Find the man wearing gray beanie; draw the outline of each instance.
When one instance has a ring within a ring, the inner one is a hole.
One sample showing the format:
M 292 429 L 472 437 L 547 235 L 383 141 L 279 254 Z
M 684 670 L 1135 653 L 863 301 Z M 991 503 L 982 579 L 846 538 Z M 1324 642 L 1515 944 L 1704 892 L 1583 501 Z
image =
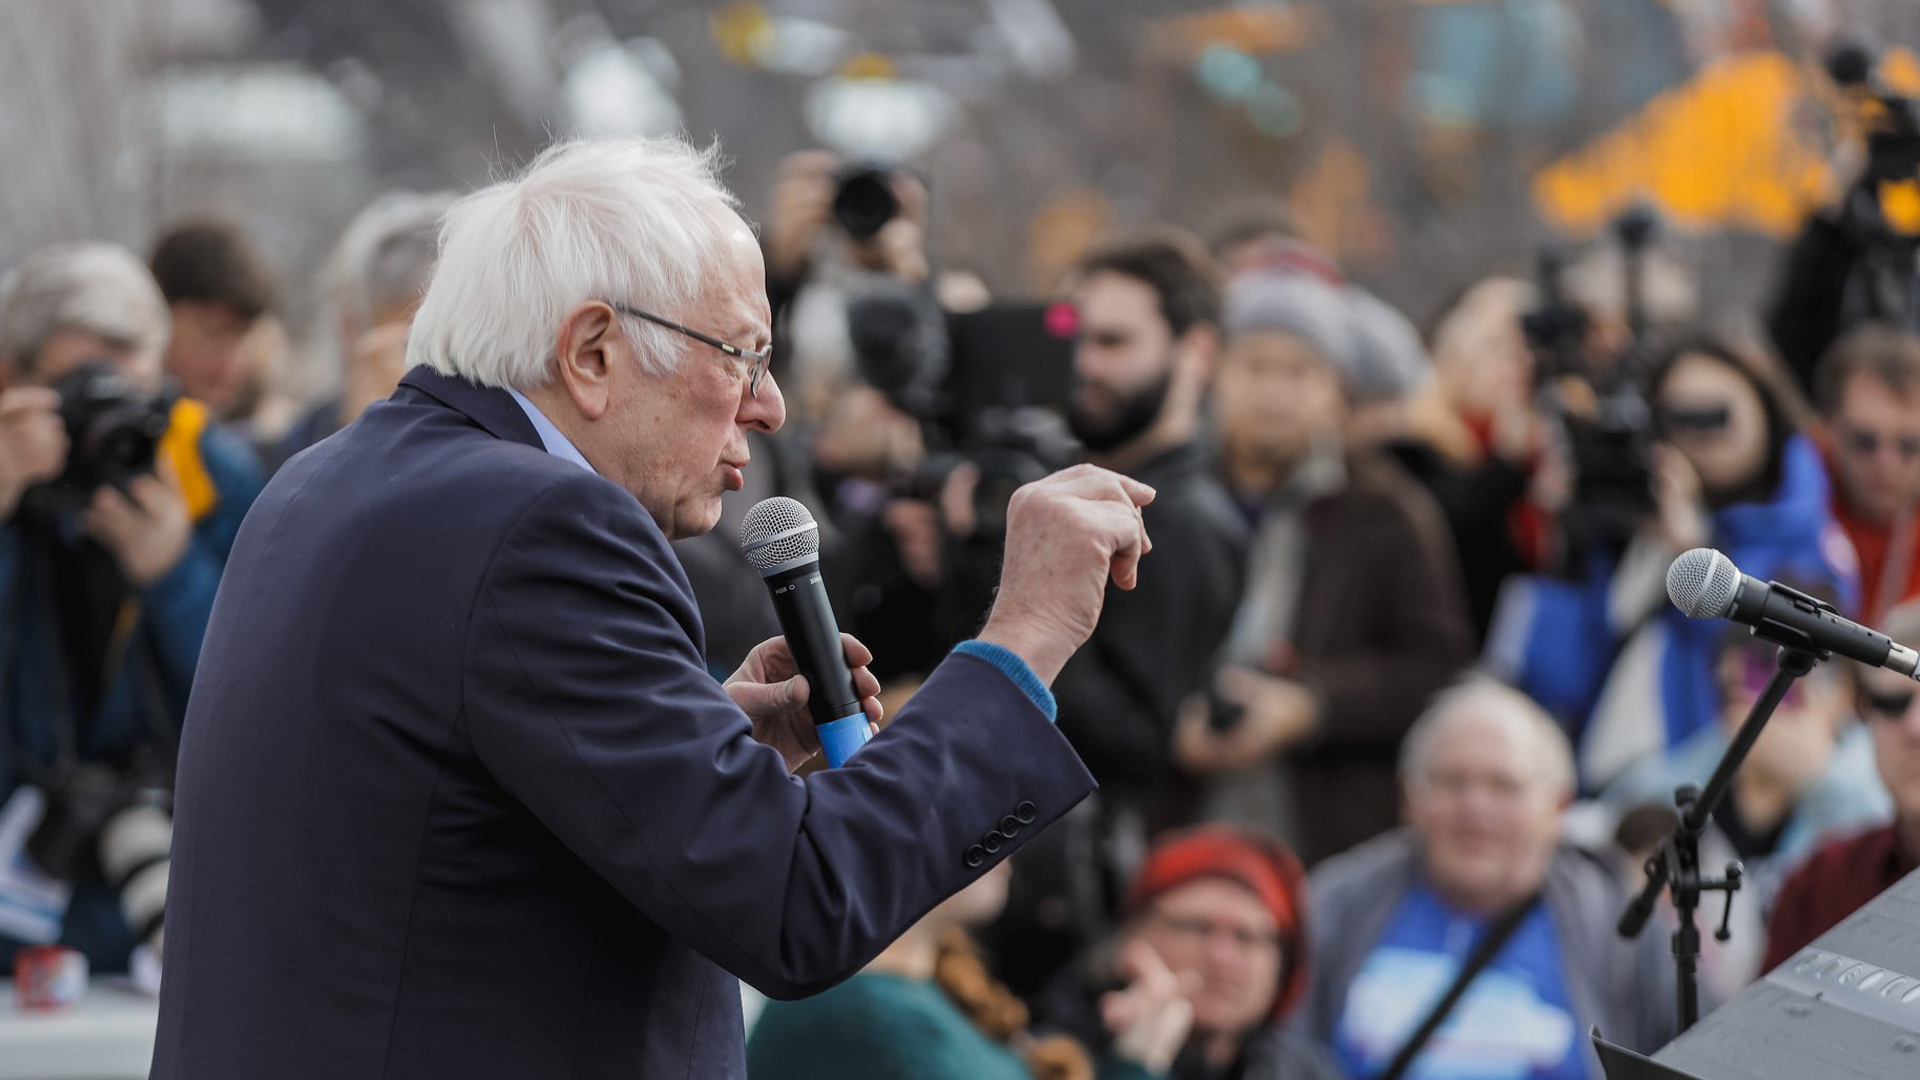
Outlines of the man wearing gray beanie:
M 1244 592 L 1223 649 L 1215 690 L 1237 719 L 1222 732 L 1197 705 L 1184 711 L 1176 730 L 1176 755 L 1190 774 L 1228 774 L 1265 761 L 1270 767 L 1217 785 L 1214 812 L 1278 829 L 1312 863 L 1394 826 L 1396 819 L 1395 754 L 1401 737 L 1431 695 L 1471 658 L 1471 635 L 1450 536 L 1432 499 L 1378 451 L 1348 442 L 1347 431 L 1355 405 L 1378 401 L 1394 383 L 1378 323 L 1364 328 L 1349 291 L 1307 274 L 1262 270 L 1233 280 L 1224 301 L 1225 344 L 1214 396 L 1222 478 L 1254 529 Z

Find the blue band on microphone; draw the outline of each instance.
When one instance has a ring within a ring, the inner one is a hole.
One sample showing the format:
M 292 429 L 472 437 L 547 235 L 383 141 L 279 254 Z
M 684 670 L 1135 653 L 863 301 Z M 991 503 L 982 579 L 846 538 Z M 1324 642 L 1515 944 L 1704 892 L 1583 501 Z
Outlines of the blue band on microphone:
M 869 721 L 864 710 L 817 726 L 816 732 L 829 766 L 837 769 L 870 740 Z

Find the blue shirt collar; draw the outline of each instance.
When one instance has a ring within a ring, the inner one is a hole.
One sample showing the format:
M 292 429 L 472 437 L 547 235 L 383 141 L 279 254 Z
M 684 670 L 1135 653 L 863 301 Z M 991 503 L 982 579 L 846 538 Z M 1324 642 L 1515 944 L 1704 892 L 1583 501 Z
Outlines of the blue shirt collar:
M 598 472 L 571 441 L 544 415 L 539 408 L 518 390 L 509 388 L 508 392 L 525 413 L 535 429 L 544 447 L 549 453 L 575 463 L 591 472 Z

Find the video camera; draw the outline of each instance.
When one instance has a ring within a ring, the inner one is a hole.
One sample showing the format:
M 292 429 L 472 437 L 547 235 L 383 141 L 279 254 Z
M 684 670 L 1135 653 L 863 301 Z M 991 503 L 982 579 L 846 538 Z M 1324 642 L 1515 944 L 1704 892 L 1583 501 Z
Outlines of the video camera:
M 835 177 L 836 190 L 831 206 L 836 222 L 855 241 L 870 241 L 901 212 L 901 204 L 893 189 L 896 169 L 880 163 L 868 162 L 850 165 L 840 170 Z
M 1838 45 L 1826 58 L 1825 65 L 1829 75 L 1844 91 L 1863 96 L 1870 104 L 1867 140 L 1868 160 L 1861 179 L 1862 184 L 1877 186 L 1882 183 L 1920 178 L 1920 109 L 1914 100 L 1889 90 L 1878 78 L 1876 58 L 1865 45 L 1855 42 Z
M 1624 544 L 1657 509 L 1652 490 L 1652 449 L 1657 433 L 1645 386 L 1647 320 L 1641 283 L 1646 254 L 1657 233 L 1658 219 L 1648 207 L 1633 207 L 1619 215 L 1610 228 L 1622 249 L 1629 342 L 1612 355 L 1593 355 L 1591 315 L 1568 295 L 1564 286 L 1567 253 L 1549 248 L 1540 254 L 1537 273 L 1538 305 L 1522 316 L 1522 330 L 1535 359 L 1535 394 L 1544 409 L 1560 421 L 1574 469 L 1574 493 L 1566 524 L 1575 544 Z
M 57 517 L 83 509 L 101 485 L 123 487 L 136 476 L 152 472 L 158 444 L 167 429 L 178 394 L 171 390 L 151 393 L 125 377 L 104 361 L 83 364 L 53 385 L 60 401 L 58 411 L 69 440 L 69 453 L 61 475 L 27 490 L 22 501 L 23 510 L 44 517 Z

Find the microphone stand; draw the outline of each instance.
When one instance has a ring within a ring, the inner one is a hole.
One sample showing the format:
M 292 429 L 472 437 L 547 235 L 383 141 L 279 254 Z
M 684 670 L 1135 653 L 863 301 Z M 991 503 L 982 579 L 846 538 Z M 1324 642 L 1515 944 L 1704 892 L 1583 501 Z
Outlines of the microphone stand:
M 1741 887 L 1742 868 L 1738 860 L 1728 863 L 1723 879 L 1708 879 L 1701 874 L 1698 841 L 1755 741 L 1794 680 L 1809 673 L 1817 662 L 1831 658 L 1831 652 L 1818 647 L 1803 633 L 1770 621 L 1755 625 L 1753 635 L 1781 644 L 1775 672 L 1722 757 L 1704 790 L 1689 782 L 1675 791 L 1678 819 L 1672 835 L 1647 859 L 1645 885 L 1620 918 L 1616 929 L 1623 938 L 1636 938 L 1651 916 L 1661 892 L 1669 886 L 1679 923 L 1671 939 L 1678 986 L 1678 1019 L 1682 1033 L 1699 1019 L 1697 969 L 1701 940 L 1695 917 L 1703 892 L 1725 892 L 1726 902 L 1716 940 L 1730 940 L 1729 920 L 1735 892 Z

